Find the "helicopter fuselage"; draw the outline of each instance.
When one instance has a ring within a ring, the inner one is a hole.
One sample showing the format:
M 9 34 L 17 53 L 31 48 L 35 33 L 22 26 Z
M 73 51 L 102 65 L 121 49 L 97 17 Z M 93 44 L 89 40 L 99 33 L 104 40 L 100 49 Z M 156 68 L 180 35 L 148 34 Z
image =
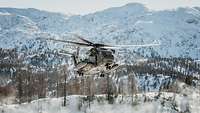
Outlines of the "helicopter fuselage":
M 89 53 L 89 57 L 88 58 L 78 62 L 76 66 L 77 70 L 78 73 L 81 74 L 88 75 L 100 73 L 106 72 L 111 70 L 115 67 L 116 67 L 117 64 L 115 64 L 114 59 L 114 50 L 101 48 L 92 48 L 87 52 Z

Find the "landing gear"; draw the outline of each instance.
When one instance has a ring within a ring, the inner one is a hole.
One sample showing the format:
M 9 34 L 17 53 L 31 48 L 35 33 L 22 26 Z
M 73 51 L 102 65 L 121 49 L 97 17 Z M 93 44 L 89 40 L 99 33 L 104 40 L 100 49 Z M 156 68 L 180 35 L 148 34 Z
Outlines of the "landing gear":
M 111 70 L 113 65 L 113 64 L 108 63 L 105 65 L 107 70 Z
M 83 76 L 84 75 L 82 71 L 77 71 L 77 72 L 79 76 Z
M 111 70 L 119 66 L 117 65 L 119 64 L 107 64 L 105 65 L 107 70 Z
M 119 65 L 118 64 L 114 64 L 112 67 L 112 69 L 118 67 Z
M 105 75 L 106 74 L 102 73 L 101 72 L 100 77 L 105 77 Z

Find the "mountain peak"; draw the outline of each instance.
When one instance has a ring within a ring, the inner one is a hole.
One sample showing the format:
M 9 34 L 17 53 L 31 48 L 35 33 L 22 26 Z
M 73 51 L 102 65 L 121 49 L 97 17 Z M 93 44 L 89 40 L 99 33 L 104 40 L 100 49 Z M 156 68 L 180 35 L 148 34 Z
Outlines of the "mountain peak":
M 127 12 L 134 13 L 140 13 L 148 10 L 143 4 L 137 3 L 131 3 L 127 4 L 123 6 L 119 7 L 115 7 L 107 9 L 99 13 L 110 12 L 112 12 L 121 13 L 119 12 L 123 13 Z
M 145 9 L 147 8 L 143 5 L 145 4 L 137 3 L 129 3 L 121 7 L 125 7 L 136 8 L 140 8 Z
M 31 31 L 39 32 L 33 37 L 41 37 L 37 34 L 46 33 L 51 34 L 48 36 L 59 36 L 60 38 L 64 37 L 66 33 L 70 32 L 77 33 L 95 42 L 108 43 L 115 45 L 116 44 L 147 44 L 157 40 L 161 41 L 162 43 L 161 47 L 156 48 L 156 52 L 161 55 L 166 56 L 189 56 L 193 58 L 199 57 L 195 48 L 199 48 L 200 39 L 196 38 L 200 36 L 199 31 L 199 25 L 200 11 L 196 9 L 196 10 L 185 8 L 185 11 L 176 10 L 164 11 L 150 11 L 142 4 L 136 3 L 132 3 L 120 7 L 110 8 L 103 11 L 92 14 L 81 16 L 75 16 L 69 17 L 55 13 L 48 12 L 35 9 L 26 9 L 4 8 L 0 8 L 0 12 L 2 12 L 2 16 L 6 17 L 5 13 L 6 14 L 14 14 L 24 18 L 17 18 L 9 21 L 4 19 L 1 23 L 6 28 L 9 23 L 13 23 L 14 28 L 11 32 L 9 29 L 5 29 L 1 27 L 0 43 L 4 43 L 5 40 L 10 40 L 17 39 L 21 39 L 21 34 L 25 37 L 31 36 L 30 34 L 34 35 Z M 21 22 L 20 19 L 24 19 L 27 24 L 25 23 L 21 26 L 14 26 Z M 34 25 L 34 28 L 30 27 Z M 142 53 L 148 53 L 147 51 Z

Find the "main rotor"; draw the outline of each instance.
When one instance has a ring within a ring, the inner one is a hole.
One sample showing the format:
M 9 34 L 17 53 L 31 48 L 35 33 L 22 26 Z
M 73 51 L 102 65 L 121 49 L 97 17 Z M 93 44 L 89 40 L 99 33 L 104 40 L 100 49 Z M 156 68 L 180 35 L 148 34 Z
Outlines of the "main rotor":
M 83 42 L 78 42 L 66 40 L 55 39 L 51 38 L 46 38 L 46 40 L 51 40 L 57 42 L 69 43 L 74 44 L 78 46 L 87 47 L 91 47 L 96 49 L 98 48 L 113 49 L 121 48 L 126 47 L 126 48 L 129 47 L 144 47 L 159 46 L 160 44 L 161 43 L 157 41 L 149 44 L 132 45 L 110 45 L 98 43 L 94 43 L 88 40 L 87 40 L 81 36 L 76 34 L 73 34 L 73 36 L 74 36 Z
M 72 34 L 77 38 L 79 39 L 83 42 L 79 42 L 64 40 L 49 38 L 45 39 L 48 40 L 50 40 L 58 42 L 69 43 L 74 44 L 78 46 L 86 47 L 101 48 L 111 48 L 115 46 L 105 45 L 107 44 L 94 43 L 88 40 L 87 40 L 80 36 L 76 34 Z

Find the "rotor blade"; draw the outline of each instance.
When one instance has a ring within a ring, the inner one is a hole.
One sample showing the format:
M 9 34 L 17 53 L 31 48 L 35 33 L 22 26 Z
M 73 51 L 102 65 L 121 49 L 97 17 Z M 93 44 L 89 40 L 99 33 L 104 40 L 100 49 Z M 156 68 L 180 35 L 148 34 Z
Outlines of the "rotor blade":
M 83 43 L 76 42 L 64 40 L 56 39 L 48 38 L 45 40 L 50 40 L 60 42 L 66 43 L 70 43 L 82 46 L 91 46 L 91 45 Z
M 71 53 L 67 51 L 63 50 L 62 50 L 58 52 L 60 53 L 58 54 L 63 54 L 74 55 L 74 53 Z
M 147 44 L 133 45 L 111 45 L 103 44 L 99 44 L 97 43 L 93 45 L 93 47 L 97 47 L 106 48 L 117 48 L 130 47 L 147 47 L 158 46 L 162 44 L 158 41 L 154 41 L 153 43 Z
M 108 47 L 112 47 L 111 46 L 104 44 L 94 43 L 83 38 L 82 36 L 72 33 L 75 37 L 76 35 L 76 37 L 84 42 L 85 42 L 91 46 L 98 48 L 101 47 L 106 47 L 104 46 Z
M 67 56 L 71 55 L 71 56 L 73 55 L 69 54 L 59 52 L 58 54 Z
M 92 42 L 87 40 L 80 36 L 76 34 L 72 34 L 75 36 L 79 39 L 82 40 L 82 41 L 87 43 L 88 44 L 92 45 L 93 43 Z
M 99 44 L 97 43 L 92 46 L 97 47 L 114 47 L 109 45 L 103 44 Z
M 109 47 L 109 46 L 102 47 L 105 48 L 111 49 L 114 48 L 112 49 L 118 48 L 122 48 L 127 47 L 125 48 L 136 47 L 147 47 L 160 46 L 161 45 L 160 42 L 156 43 L 158 42 L 155 43 L 147 44 L 133 45 L 114 45 Z

